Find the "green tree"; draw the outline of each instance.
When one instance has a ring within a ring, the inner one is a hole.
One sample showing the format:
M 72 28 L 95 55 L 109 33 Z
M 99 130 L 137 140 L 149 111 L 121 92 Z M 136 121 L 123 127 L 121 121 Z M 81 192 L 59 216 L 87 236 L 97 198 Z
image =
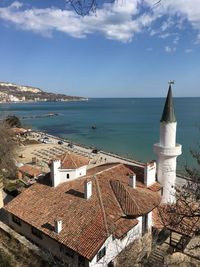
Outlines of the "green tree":
M 2 123 L 0 125 L 0 176 L 4 177 L 5 178 L 14 178 L 16 173 L 16 166 L 15 162 L 17 147 L 17 143 L 14 141 L 13 136 L 14 138 L 13 131 L 8 127 L 6 127 L 6 124 Z
M 22 127 L 22 124 L 20 120 L 17 116 L 13 115 L 9 115 L 4 121 L 9 127 L 16 127 L 18 128 Z

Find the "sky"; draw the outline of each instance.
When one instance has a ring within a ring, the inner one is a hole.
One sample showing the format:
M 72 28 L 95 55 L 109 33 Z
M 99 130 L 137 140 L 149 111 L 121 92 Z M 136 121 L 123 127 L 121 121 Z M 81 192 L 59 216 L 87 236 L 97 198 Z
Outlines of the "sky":
M 64 0 L 50 0 L 46 1 L 36 0 L 24 1 L 0 0 L 0 81 L 10 82 L 38 87 L 46 91 L 89 97 L 165 97 L 169 80 L 176 80 L 172 90 L 175 97 L 200 97 L 200 7 L 199 0 L 117 0 L 113 2 L 108 0 L 97 0 L 98 7 L 95 12 L 91 12 L 87 15 L 83 16 L 78 15 Z M 92 0 L 85 0 L 86 4 Z

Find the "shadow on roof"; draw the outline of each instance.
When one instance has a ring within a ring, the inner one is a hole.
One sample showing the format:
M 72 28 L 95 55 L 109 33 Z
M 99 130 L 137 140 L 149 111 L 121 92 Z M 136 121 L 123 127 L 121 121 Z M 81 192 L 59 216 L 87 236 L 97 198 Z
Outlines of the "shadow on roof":
M 66 192 L 64 193 L 69 194 L 76 196 L 77 197 L 84 198 L 84 193 L 73 189 L 71 189 Z
M 46 223 L 42 225 L 42 227 L 47 229 L 51 231 L 54 231 L 55 230 L 54 226 L 50 225 L 52 224 Z

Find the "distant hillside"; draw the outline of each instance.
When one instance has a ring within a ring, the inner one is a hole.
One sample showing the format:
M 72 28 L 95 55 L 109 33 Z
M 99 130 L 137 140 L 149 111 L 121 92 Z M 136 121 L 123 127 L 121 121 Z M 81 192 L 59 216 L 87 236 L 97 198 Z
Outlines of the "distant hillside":
M 68 96 L 64 94 L 57 94 L 43 91 L 41 89 L 29 86 L 18 85 L 11 83 L 4 82 L 0 82 L 0 102 L 22 102 L 29 101 L 27 102 L 50 101 L 76 101 L 87 100 L 87 98 L 74 96 Z

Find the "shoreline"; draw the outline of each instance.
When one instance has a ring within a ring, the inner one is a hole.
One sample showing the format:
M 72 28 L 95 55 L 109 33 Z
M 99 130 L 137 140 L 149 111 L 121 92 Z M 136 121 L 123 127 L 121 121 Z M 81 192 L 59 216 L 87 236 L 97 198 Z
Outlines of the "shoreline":
M 123 162 L 128 164 L 132 164 L 136 166 L 144 167 L 146 163 L 146 162 L 141 161 L 139 160 L 133 159 L 120 155 L 116 153 L 103 150 L 100 148 L 95 148 L 97 147 L 87 145 L 70 140 L 66 138 L 64 138 L 46 133 L 41 131 L 39 131 L 35 130 L 31 132 L 38 134 L 57 140 L 57 143 L 55 144 L 58 144 L 58 141 L 62 141 L 64 145 L 65 144 L 71 144 L 76 147 L 80 149 L 86 149 L 90 151 L 91 154 L 93 149 L 97 149 L 98 150 L 98 154 L 95 155 L 102 154 L 103 156 L 107 156 L 113 159 L 117 159 Z M 189 180 L 189 178 L 185 176 L 181 173 L 177 173 L 177 177 L 181 178 L 182 179 Z
M 42 132 L 43 131 L 37 131 L 35 130 L 31 132 L 33 132 L 37 134 L 40 134 L 41 136 L 45 136 L 53 139 L 58 141 L 62 141 L 65 144 L 71 144 L 76 147 L 80 149 L 86 149 L 90 151 L 91 150 L 96 149 L 98 150 L 98 153 L 96 155 L 100 154 L 100 153 L 106 156 L 110 156 L 109 157 L 121 160 L 125 162 L 134 164 L 139 166 L 143 166 L 146 164 L 143 162 L 138 160 L 132 159 L 125 157 L 122 156 L 118 154 L 102 150 L 103 149 L 98 149 L 96 147 L 87 145 L 81 143 L 75 142 L 75 141 L 64 138 L 59 137 L 57 136 Z M 91 152 L 92 154 L 92 151 Z
M 37 101 L 33 101 L 35 100 L 29 101 L 18 101 L 4 102 L 0 102 L 0 104 L 27 104 L 31 103 L 29 104 L 38 103 L 53 103 L 68 102 L 80 102 L 89 101 L 89 98 L 85 98 L 83 99 L 71 99 L 63 100 L 47 101 L 41 101 L 43 100 Z
M 120 163 L 138 167 L 144 168 L 147 162 L 143 162 L 133 159 L 121 156 L 115 153 L 109 152 L 87 145 L 78 143 L 65 138 L 61 138 L 57 136 L 46 133 L 41 131 L 34 130 L 28 133 L 31 134 L 27 136 L 31 137 L 32 135 L 34 141 L 41 141 L 36 144 L 28 144 L 21 147 L 21 151 L 18 157 L 22 159 L 17 162 L 20 164 L 22 163 L 24 165 L 32 163 L 34 157 L 38 162 L 37 166 L 42 168 L 40 169 L 49 173 L 49 169 L 48 165 L 50 160 L 58 156 L 67 152 L 72 152 L 76 154 L 84 156 L 89 158 L 90 162 L 88 166 L 89 169 L 103 164 L 112 163 Z M 180 173 L 177 173 L 177 186 L 182 186 L 189 178 Z

